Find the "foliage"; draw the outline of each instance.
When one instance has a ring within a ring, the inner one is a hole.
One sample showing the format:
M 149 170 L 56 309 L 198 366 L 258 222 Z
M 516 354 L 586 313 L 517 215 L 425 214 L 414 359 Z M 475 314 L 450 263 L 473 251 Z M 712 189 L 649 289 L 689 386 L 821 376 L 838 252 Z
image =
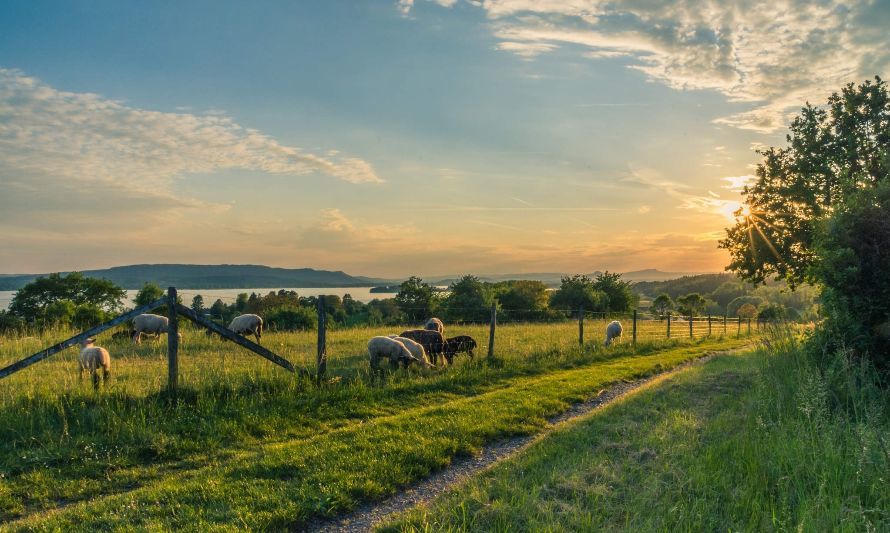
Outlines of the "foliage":
M 116 312 L 122 310 L 126 292 L 107 280 L 84 277 L 80 272 L 73 272 L 64 276 L 57 273 L 38 278 L 17 291 L 9 307 L 9 312 L 29 324 L 41 326 L 52 324 L 68 324 L 74 315 L 74 308 L 79 305 L 88 304 L 96 306 L 105 312 Z
M 760 283 L 771 275 L 787 280 L 793 285 L 806 281 L 821 282 L 820 273 L 811 269 L 821 256 L 815 244 L 820 225 L 834 213 L 848 209 L 862 191 L 871 191 L 890 176 L 890 100 L 885 83 L 877 76 L 874 82 L 867 81 L 857 87 L 851 83 L 828 99 L 827 109 L 806 105 L 791 124 L 787 148 L 770 148 L 760 152 L 765 157 L 756 170 L 756 181 L 745 188 L 745 202 L 751 215 L 739 218 L 720 245 L 730 252 L 732 260 L 729 267 L 750 281 Z
M 595 288 L 592 280 L 584 274 L 562 277 L 560 288 L 553 292 L 550 301 L 551 308 L 562 309 L 573 311 L 582 308 L 586 311 L 604 311 L 608 309 L 607 295 Z
M 764 303 L 757 311 L 756 318 L 760 321 L 771 322 L 785 319 L 789 315 L 786 309 L 783 305 L 775 303 Z
M 435 291 L 433 287 L 426 283 L 420 278 L 412 275 L 408 280 L 400 284 L 400 288 L 394 300 L 410 320 L 414 322 L 423 321 L 434 315 L 433 310 L 435 299 Z
M 645 282 L 637 282 L 632 285 L 632 289 L 639 294 L 655 295 L 665 293 L 675 299 L 691 292 L 697 292 L 704 295 L 712 293 L 725 283 L 737 283 L 737 278 L 732 274 L 723 273 L 719 274 L 707 274 L 687 276 L 672 280 Z
M 827 318 L 824 326 L 835 339 L 831 346 L 834 351 L 845 346 L 870 355 L 874 364 L 884 371 L 890 370 L 890 188 L 889 182 L 870 191 L 860 193 L 827 221 L 816 242 L 816 249 L 821 260 L 812 269 L 823 284 L 822 299 Z
M 621 274 L 606 271 L 597 275 L 592 283 L 592 287 L 596 290 L 605 294 L 607 298 L 605 310 L 613 312 L 626 312 L 630 311 L 635 307 L 639 300 L 638 296 L 633 293 L 630 282 L 621 280 Z
M 318 317 L 317 313 L 310 309 L 303 307 L 281 307 L 270 309 L 265 315 L 264 320 L 270 329 L 278 331 L 286 331 L 309 330 L 317 328 Z
M 653 300 L 651 307 L 656 317 L 663 317 L 667 312 L 672 311 L 675 307 L 675 303 L 668 294 L 662 293 Z
M 449 293 L 442 305 L 443 316 L 447 322 L 486 322 L 490 320 L 490 307 L 493 300 L 490 288 L 481 282 L 477 276 L 465 275 L 449 286 Z
M 150 282 L 146 282 L 143 286 L 137 293 L 134 299 L 134 303 L 136 307 L 147 305 L 154 301 L 163 297 L 166 293 L 161 287 L 154 283 Z
M 716 302 L 725 311 L 727 305 L 736 298 L 747 295 L 748 292 L 742 283 L 735 281 L 723 282 L 717 289 L 710 293 L 710 298 Z
M 764 299 L 759 296 L 744 296 L 733 299 L 727 306 L 726 311 L 727 316 L 740 316 L 739 311 L 740 308 L 745 305 L 750 305 L 756 309 L 758 307 L 764 303 Z
M 75 306 L 70 323 L 77 329 L 88 329 L 96 326 L 112 318 L 109 314 L 96 305 L 90 303 L 86 303 Z
M 753 304 L 749 303 L 745 303 L 737 309 L 736 315 L 741 318 L 754 318 L 757 314 L 757 308 Z
M 191 305 L 191 309 L 197 313 L 202 315 L 205 311 L 204 302 L 203 298 L 199 293 L 193 297 Z
M 695 316 L 700 315 L 707 305 L 706 299 L 698 293 L 690 293 L 677 299 L 679 313 L 685 316 Z
M 5 310 L 0 310 L 0 334 L 4 334 L 17 333 L 23 331 L 25 328 L 25 322 L 24 320 Z
M 548 292 L 546 284 L 540 281 L 522 280 L 513 280 L 505 282 L 501 282 L 495 285 L 496 296 L 500 309 L 504 311 L 503 315 L 506 319 L 529 320 L 543 319 L 547 316 Z

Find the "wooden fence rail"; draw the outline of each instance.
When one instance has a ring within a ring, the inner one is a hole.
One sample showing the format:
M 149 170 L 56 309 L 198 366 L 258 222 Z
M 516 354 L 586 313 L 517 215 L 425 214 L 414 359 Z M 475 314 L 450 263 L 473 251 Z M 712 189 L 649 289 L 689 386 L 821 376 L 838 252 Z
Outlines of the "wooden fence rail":
M 165 296 L 150 303 L 123 314 L 109 321 L 94 327 L 86 331 L 74 336 L 12 364 L 0 370 L 0 379 L 4 378 L 31 365 L 43 360 L 59 352 L 76 345 L 87 339 L 129 320 L 140 314 L 146 313 L 167 303 L 167 297 Z
M 260 345 L 255 343 L 247 338 L 234 333 L 230 330 L 211 321 L 199 315 L 193 310 L 181 304 L 176 304 L 176 311 L 181 315 L 194 323 L 210 330 L 224 338 L 233 342 L 263 357 L 281 367 L 291 372 L 297 372 L 296 368 L 287 360 L 281 357 Z M 308 371 L 302 368 L 300 374 L 308 374 Z

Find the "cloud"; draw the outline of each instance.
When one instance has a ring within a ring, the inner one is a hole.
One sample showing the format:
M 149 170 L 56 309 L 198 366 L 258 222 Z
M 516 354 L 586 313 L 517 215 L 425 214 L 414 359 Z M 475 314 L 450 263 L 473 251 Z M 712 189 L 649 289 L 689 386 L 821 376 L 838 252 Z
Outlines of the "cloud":
M 744 175 L 740 176 L 730 176 L 722 178 L 722 180 L 728 183 L 722 187 L 736 193 L 742 193 L 745 186 L 752 184 L 756 178 L 754 175 Z
M 585 0 L 489 0 L 468 3 L 482 7 L 501 48 L 527 60 L 561 47 L 578 47 L 582 56 L 595 60 L 624 57 L 629 67 L 645 74 L 649 79 L 679 90 L 706 89 L 718 91 L 734 102 L 750 103 L 751 108 L 716 120 L 718 124 L 761 132 L 772 132 L 784 126 L 790 116 L 807 101 L 819 103 L 843 85 L 886 73 L 890 65 L 890 4 L 871 0 L 805 2 L 801 0 L 738 0 L 734 2 L 715 2 L 711 0 L 684 0 L 664 2 Z
M 367 161 L 356 158 L 315 155 L 293 147 L 283 145 L 257 130 L 239 125 L 227 116 L 161 112 L 131 107 L 95 94 L 60 91 L 14 70 L 0 69 L 0 160 L 6 173 L 47 176 L 62 180 L 105 183 L 141 191 L 168 192 L 173 180 L 189 174 L 206 173 L 226 169 L 243 169 L 298 176 L 314 173 L 322 173 L 353 183 L 377 183 L 382 181 Z

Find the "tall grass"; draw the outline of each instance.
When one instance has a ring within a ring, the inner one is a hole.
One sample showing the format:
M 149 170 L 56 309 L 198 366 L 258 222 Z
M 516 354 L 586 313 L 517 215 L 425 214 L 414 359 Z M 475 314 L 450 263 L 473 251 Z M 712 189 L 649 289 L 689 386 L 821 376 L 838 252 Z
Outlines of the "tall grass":
M 725 356 L 690 370 L 540 441 L 525 453 L 434 502 L 429 508 L 417 509 L 384 529 L 408 531 L 426 530 L 477 531 L 558 530 L 708 531 L 721 530 L 890 531 L 890 454 L 890 398 L 874 371 L 844 354 L 838 354 L 836 365 L 822 366 L 823 356 L 809 351 L 814 345 L 803 345 L 791 331 L 776 331 L 754 356 Z

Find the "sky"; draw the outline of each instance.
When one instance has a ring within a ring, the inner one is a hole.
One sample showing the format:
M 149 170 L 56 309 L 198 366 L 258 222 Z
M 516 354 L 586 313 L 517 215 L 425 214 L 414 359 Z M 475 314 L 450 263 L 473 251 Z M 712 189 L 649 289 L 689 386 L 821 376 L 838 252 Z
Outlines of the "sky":
M 0 1 L 0 273 L 30 273 L 98 268 L 135 263 L 222 263 L 321 268 L 378 277 L 472 273 L 632 271 L 651 267 L 667 271 L 722 271 L 729 257 L 717 247 L 759 159 L 756 148 L 784 145 L 787 125 L 805 101 L 818 105 L 846 84 L 888 74 L 890 67 L 890 2 L 709 1 L 487 0 L 286 1 L 26 2 Z

